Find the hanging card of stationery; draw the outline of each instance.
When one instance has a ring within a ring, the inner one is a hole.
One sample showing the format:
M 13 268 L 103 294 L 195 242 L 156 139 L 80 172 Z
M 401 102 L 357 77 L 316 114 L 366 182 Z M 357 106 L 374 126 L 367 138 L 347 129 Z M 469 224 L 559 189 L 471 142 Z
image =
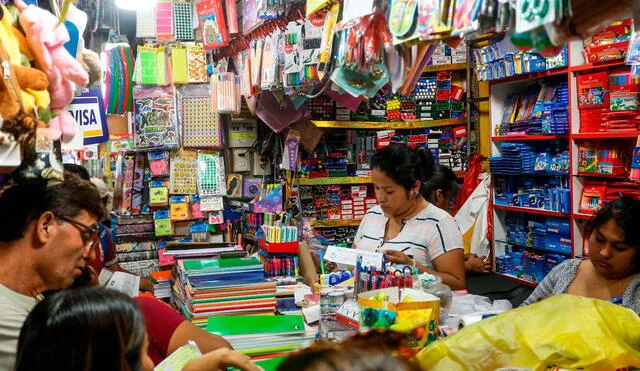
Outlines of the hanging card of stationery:
M 156 11 L 154 7 L 148 9 L 136 11 L 136 38 L 156 38 Z
M 264 41 L 263 39 L 260 39 L 251 41 L 250 46 L 250 54 L 249 52 L 250 60 L 251 84 L 251 89 L 253 92 L 257 92 L 260 86 L 261 74 L 262 57 Z
M 175 33 L 175 40 L 194 40 L 193 21 L 193 3 L 190 1 L 181 0 L 183 1 L 173 1 L 173 10 Z
M 388 26 L 390 31 L 394 37 L 394 44 L 398 44 L 412 39 L 418 36 L 416 31 L 418 6 L 418 0 L 393 0 L 391 4 Z
M 223 11 L 222 0 L 201 0 L 196 6 L 199 22 L 199 26 L 202 36 L 203 45 L 205 50 L 216 49 L 228 45 L 228 30 L 226 26 L 225 17 Z
M 421 40 L 427 40 L 436 32 L 435 30 L 438 24 L 438 14 L 439 0 L 420 0 L 418 7 L 418 18 L 417 31 L 419 35 Z
M 227 23 L 228 21 L 227 27 L 230 35 L 235 35 L 239 33 L 239 27 L 237 18 L 238 18 L 237 12 L 236 1 L 234 0 L 225 0 L 225 5 L 226 17 Z
M 187 47 L 188 83 L 201 83 L 208 82 L 208 77 L 206 69 L 206 57 L 205 52 L 202 46 L 198 44 Z
M 236 114 L 240 113 L 241 109 L 240 90 L 240 83 L 239 78 L 233 73 L 228 72 L 224 73 L 215 74 L 211 76 L 212 99 L 211 103 L 213 112 L 219 113 Z
M 136 86 L 134 90 L 134 137 L 136 148 L 142 149 L 161 148 L 171 149 L 179 147 L 179 140 L 177 124 L 175 114 L 174 87 L 146 87 Z
M 279 66 L 277 62 L 277 46 L 278 41 L 281 36 L 281 31 L 276 29 L 272 34 L 267 36 L 264 40 L 263 47 L 261 69 L 261 88 L 264 90 L 270 90 L 276 86 L 278 71 Z
M 256 5 L 257 0 L 243 0 L 242 9 L 242 15 L 243 27 L 242 29 L 244 34 L 248 34 L 263 23 L 263 20 L 258 18 L 257 3 Z
M 197 194 L 197 180 L 198 160 L 197 151 L 182 150 L 182 149 L 172 155 L 170 163 L 170 179 L 169 190 L 170 194 Z
M 173 2 L 169 0 L 159 0 L 156 4 L 156 37 L 157 41 L 170 41 L 174 40 L 173 6 Z
M 147 85 L 158 85 L 159 80 L 158 77 L 158 68 L 157 61 L 158 63 L 157 49 L 151 46 L 138 46 L 138 53 L 136 61 L 136 82 Z
M 284 87 L 297 87 L 302 85 L 303 68 L 304 68 L 302 57 L 302 25 L 296 22 L 289 22 L 285 34 L 284 61 Z
M 202 148 L 221 149 L 223 145 L 221 121 L 219 115 L 215 114 L 212 109 L 211 98 L 211 87 L 207 84 L 202 84 L 196 85 L 190 84 L 177 89 L 178 116 L 182 127 L 182 145 L 186 148 Z
M 185 84 L 189 82 L 188 75 L 187 48 L 181 45 L 175 45 L 171 47 L 171 56 L 172 78 L 174 84 Z
M 323 30 L 325 26 L 329 12 L 324 10 L 312 14 L 307 17 L 304 27 L 303 52 L 303 56 L 304 72 L 303 77 L 305 82 L 311 82 L 319 80 L 318 71 L 318 66 L 320 59 L 320 55 Z
M 200 197 L 219 196 L 226 194 L 226 177 L 223 157 L 216 153 L 212 152 L 198 151 L 198 194 Z

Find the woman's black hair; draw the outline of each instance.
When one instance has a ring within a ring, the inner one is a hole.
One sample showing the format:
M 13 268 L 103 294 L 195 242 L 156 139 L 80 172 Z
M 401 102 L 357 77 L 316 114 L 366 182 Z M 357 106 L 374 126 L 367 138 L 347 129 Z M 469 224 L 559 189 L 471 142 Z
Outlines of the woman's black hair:
M 418 182 L 422 184 L 427 180 L 431 178 L 434 170 L 434 157 L 428 148 L 422 148 L 412 149 L 405 144 L 397 143 L 393 143 L 388 146 L 376 152 L 372 160 L 372 168 L 381 170 L 383 172 L 396 183 L 402 186 L 408 191 Z M 425 186 L 421 186 L 421 194 L 424 187 Z
M 446 196 L 453 197 L 457 189 L 457 176 L 449 167 L 442 165 L 436 165 L 433 169 L 432 175 L 423 183 L 422 192 L 423 197 L 430 202 L 433 193 L 440 189 Z
M 625 243 L 636 249 L 636 271 L 640 273 L 640 230 L 638 227 L 638 220 L 640 220 L 640 200 L 629 197 L 623 196 L 607 204 L 601 209 L 597 213 L 594 217 L 589 220 L 586 230 L 588 234 L 610 221 L 613 218 L 624 233 Z
M 15 371 L 55 369 L 70 371 L 140 371 L 142 367 L 140 357 L 145 336 L 145 328 L 143 318 L 135 302 L 125 295 L 116 291 L 98 287 L 63 290 L 46 298 L 35 306 L 28 316 L 20 333 Z

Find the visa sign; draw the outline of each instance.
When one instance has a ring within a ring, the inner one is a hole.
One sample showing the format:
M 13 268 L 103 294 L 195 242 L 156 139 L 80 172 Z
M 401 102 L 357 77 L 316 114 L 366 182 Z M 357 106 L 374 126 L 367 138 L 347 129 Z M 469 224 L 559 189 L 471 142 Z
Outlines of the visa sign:
M 108 141 L 109 135 L 101 89 L 95 89 L 85 90 L 80 96 L 76 96 L 67 108 L 69 112 L 75 119 L 84 135 L 84 145 L 96 144 Z

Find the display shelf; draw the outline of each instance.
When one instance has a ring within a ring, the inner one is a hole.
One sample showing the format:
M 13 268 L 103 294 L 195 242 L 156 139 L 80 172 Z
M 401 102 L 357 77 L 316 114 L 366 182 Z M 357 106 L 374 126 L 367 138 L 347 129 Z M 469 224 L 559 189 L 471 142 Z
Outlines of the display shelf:
M 454 64 L 434 65 L 429 65 L 424 67 L 423 72 L 430 72 L 449 71 L 453 71 L 466 70 L 467 68 L 467 64 L 465 63 L 458 63 Z
M 509 211 L 530 214 L 549 216 L 553 217 L 566 218 L 570 217 L 571 214 L 552 211 L 541 209 L 520 207 L 499 205 L 493 205 L 494 209 L 497 210 Z
M 563 67 L 559 68 L 538 72 L 526 73 L 512 76 L 500 79 L 491 80 L 487 81 L 492 85 L 494 85 L 508 82 L 521 81 L 541 78 L 554 76 L 558 76 L 568 74 L 569 68 L 567 67 Z
M 562 252 L 545 249 L 538 248 L 531 246 L 527 246 L 506 241 L 500 240 L 496 240 L 496 243 L 500 243 L 504 245 L 510 245 L 517 248 L 524 249 L 531 251 L 547 254 L 557 254 L 565 256 L 571 256 L 571 252 Z
M 513 136 L 496 136 L 492 137 L 492 141 L 532 141 L 545 140 L 566 139 L 570 138 L 568 134 L 562 135 L 535 135 Z
M 616 60 L 607 62 L 595 63 L 590 63 L 576 66 L 572 66 L 569 68 L 571 72 L 593 71 L 593 70 L 612 67 L 617 67 L 625 65 L 625 59 L 618 59 Z
M 495 272 L 497 274 L 513 281 L 522 285 L 528 286 L 534 288 L 538 286 L 538 284 L 534 282 L 522 279 L 512 275 L 508 274 L 501 273 Z
M 574 139 L 614 139 L 635 138 L 640 135 L 640 132 L 620 132 L 618 133 L 580 133 L 570 135 Z
M 354 129 L 380 129 L 378 130 L 391 129 L 399 130 L 406 129 L 417 129 L 437 127 L 460 125 L 466 124 L 466 118 L 461 118 L 459 119 L 431 120 L 415 120 L 391 122 L 354 121 L 323 121 L 313 120 L 311 121 L 316 127 L 323 128 Z
M 372 178 L 368 176 L 354 176 L 350 177 L 335 177 L 313 178 L 299 178 L 299 185 L 303 186 L 326 185 L 336 185 L 359 184 L 368 184 L 372 183 Z
M 574 219 L 579 220 L 586 221 L 590 220 L 593 216 L 594 215 L 579 213 L 574 213 L 573 216 Z
M 629 177 L 627 176 L 615 175 L 609 174 L 595 173 L 583 172 L 579 172 L 574 176 L 581 177 L 594 178 L 607 179 L 623 181 L 629 181 Z
M 312 227 L 317 228 L 325 228 L 348 227 L 358 227 L 362 219 L 348 219 L 344 220 L 320 220 L 310 221 L 309 223 Z

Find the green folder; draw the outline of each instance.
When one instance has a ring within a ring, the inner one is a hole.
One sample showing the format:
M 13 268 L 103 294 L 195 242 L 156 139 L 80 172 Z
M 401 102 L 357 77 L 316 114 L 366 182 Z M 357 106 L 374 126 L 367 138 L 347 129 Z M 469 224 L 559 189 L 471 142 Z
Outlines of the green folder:
M 233 267 L 241 268 L 256 265 L 263 265 L 258 258 L 254 257 L 248 258 L 223 258 L 213 259 L 191 260 L 184 261 L 184 267 L 187 271 L 202 270 L 214 270 L 218 268 L 235 268 Z
M 304 321 L 301 315 L 272 316 L 270 315 L 241 315 L 237 316 L 212 316 L 208 318 L 207 331 L 210 333 L 225 337 L 240 336 L 290 334 L 301 333 L 305 331 Z
M 258 361 L 255 362 L 255 364 L 261 367 L 266 371 L 276 371 L 279 366 L 287 357 L 288 356 L 279 356 L 281 357 L 277 357 L 269 359 Z M 239 369 L 235 368 L 230 368 L 229 370 L 235 371 L 239 371 Z

